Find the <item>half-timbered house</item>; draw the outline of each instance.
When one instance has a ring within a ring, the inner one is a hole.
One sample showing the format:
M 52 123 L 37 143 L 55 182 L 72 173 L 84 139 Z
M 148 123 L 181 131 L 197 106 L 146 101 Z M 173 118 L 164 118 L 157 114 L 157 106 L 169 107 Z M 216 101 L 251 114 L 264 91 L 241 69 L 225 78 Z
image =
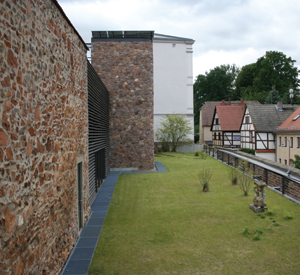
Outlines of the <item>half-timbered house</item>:
M 220 105 L 240 105 L 240 101 L 227 101 L 223 100 L 221 101 L 209 101 L 205 102 L 203 106 L 201 107 L 199 117 L 199 143 L 201 144 L 205 144 L 211 146 L 212 144 L 212 137 L 211 126 L 215 108 L 215 106 Z M 252 104 L 261 104 L 257 101 L 245 101 L 243 102 L 247 105 Z
M 240 129 L 242 122 L 245 109 L 244 101 L 242 99 L 240 105 L 219 105 L 215 106 L 214 114 L 211 126 L 213 146 L 227 147 L 232 148 L 240 148 L 240 140 L 241 138 L 240 133 Z
M 241 127 L 241 148 L 249 148 L 255 150 L 255 155 L 271 160 L 275 161 L 276 157 L 276 144 L 275 129 L 281 125 L 300 105 L 282 105 L 282 103 L 278 103 L 277 105 L 272 104 L 256 105 L 247 105 L 243 119 Z

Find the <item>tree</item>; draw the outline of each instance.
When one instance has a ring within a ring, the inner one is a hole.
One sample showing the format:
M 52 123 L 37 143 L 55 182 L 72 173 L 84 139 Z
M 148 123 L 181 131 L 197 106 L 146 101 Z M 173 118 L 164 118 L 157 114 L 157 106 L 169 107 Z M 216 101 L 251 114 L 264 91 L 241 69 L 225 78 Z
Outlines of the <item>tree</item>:
M 242 92 L 246 92 L 245 91 L 248 87 L 252 87 L 254 78 L 254 73 L 256 69 L 256 64 L 254 63 L 243 66 L 242 68 L 236 79 L 235 86 L 236 84 L 236 97 L 237 99 L 244 98 L 242 95 Z M 249 94 L 249 89 L 248 92 Z
M 161 127 L 157 129 L 155 135 L 156 135 L 156 139 L 162 143 L 170 143 L 172 152 L 175 152 L 180 142 L 186 142 L 187 140 L 187 136 L 192 133 L 191 132 L 192 128 L 189 125 L 189 121 L 182 115 L 176 114 L 172 114 L 174 115 L 165 115 L 165 119 L 161 121 Z
M 226 65 L 218 66 L 203 75 L 198 75 L 196 80 L 194 84 L 194 126 L 199 125 L 199 111 L 203 104 L 207 101 L 218 101 L 229 98 L 235 100 L 235 80 L 239 72 L 239 68 L 235 64 L 231 65 Z
M 273 51 L 267 51 L 265 55 L 259 58 L 255 64 L 250 64 L 243 67 L 237 78 L 236 84 L 237 88 L 236 91 L 246 100 L 257 100 L 263 103 L 269 95 L 272 88 L 275 85 L 278 92 L 279 96 L 283 101 L 283 103 L 289 103 L 289 89 L 293 88 L 296 92 L 299 85 L 299 81 L 298 77 L 299 71 L 294 65 L 296 61 L 281 52 Z
M 264 103 L 267 104 L 275 104 L 280 101 L 282 101 L 282 100 L 279 95 L 279 93 L 276 89 L 275 91 L 275 84 L 274 86 L 273 84 L 272 89 L 266 99 Z
M 296 154 L 295 156 L 294 154 L 295 160 L 291 159 L 290 160 L 294 165 L 294 167 L 300 169 L 300 156 Z

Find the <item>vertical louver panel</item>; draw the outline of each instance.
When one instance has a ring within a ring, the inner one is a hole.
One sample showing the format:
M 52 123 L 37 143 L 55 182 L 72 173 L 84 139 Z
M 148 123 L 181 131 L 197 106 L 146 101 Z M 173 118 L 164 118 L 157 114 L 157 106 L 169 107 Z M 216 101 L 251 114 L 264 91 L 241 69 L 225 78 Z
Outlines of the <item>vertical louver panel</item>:
M 99 183 L 106 177 L 109 172 L 109 98 L 109 94 L 105 86 L 91 64 L 87 61 L 88 67 L 88 107 L 89 141 L 89 201 L 91 205 L 95 199 Z

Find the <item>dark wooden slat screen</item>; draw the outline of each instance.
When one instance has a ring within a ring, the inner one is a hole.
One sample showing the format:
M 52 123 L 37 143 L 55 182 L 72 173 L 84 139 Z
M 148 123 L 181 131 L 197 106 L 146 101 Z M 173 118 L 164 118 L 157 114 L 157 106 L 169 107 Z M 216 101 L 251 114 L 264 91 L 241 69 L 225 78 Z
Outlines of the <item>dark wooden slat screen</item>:
M 110 166 L 109 165 L 109 94 L 105 86 L 88 60 L 87 64 L 88 70 L 88 125 L 89 136 L 88 140 L 89 146 L 89 201 L 91 205 L 95 199 L 98 190 L 97 183 L 98 180 L 102 181 L 108 174 Z M 101 159 L 102 161 L 96 160 L 96 156 Z

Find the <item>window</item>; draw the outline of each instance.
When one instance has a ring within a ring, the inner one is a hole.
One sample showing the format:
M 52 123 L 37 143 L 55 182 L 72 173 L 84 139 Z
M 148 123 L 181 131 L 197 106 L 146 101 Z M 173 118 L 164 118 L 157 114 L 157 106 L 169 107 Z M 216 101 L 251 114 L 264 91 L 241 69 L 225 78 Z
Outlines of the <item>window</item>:
M 282 139 L 280 135 L 279 137 L 279 143 L 278 141 L 280 147 L 281 145 L 282 147 Z
M 287 159 L 284 159 L 284 164 L 287 165 Z
M 219 120 L 220 119 L 216 118 L 216 125 L 219 125 Z
M 250 142 L 254 141 L 253 140 L 252 131 L 249 132 L 250 136 Z
M 300 148 L 300 137 L 297 137 L 297 148 Z
M 245 123 L 248 124 L 249 124 L 249 116 L 246 116 L 245 119 Z
M 293 137 L 290 137 L 290 148 L 293 148 Z
M 293 121 L 297 120 L 300 116 L 300 114 L 298 114 L 293 120 Z
M 287 137 L 284 137 L 284 147 L 287 147 Z
M 282 158 L 279 158 L 279 162 L 280 164 L 282 160 L 280 159 Z
M 221 136 L 220 131 L 218 135 L 219 139 L 220 140 L 221 140 Z
M 216 132 L 214 132 L 214 140 L 216 140 Z

